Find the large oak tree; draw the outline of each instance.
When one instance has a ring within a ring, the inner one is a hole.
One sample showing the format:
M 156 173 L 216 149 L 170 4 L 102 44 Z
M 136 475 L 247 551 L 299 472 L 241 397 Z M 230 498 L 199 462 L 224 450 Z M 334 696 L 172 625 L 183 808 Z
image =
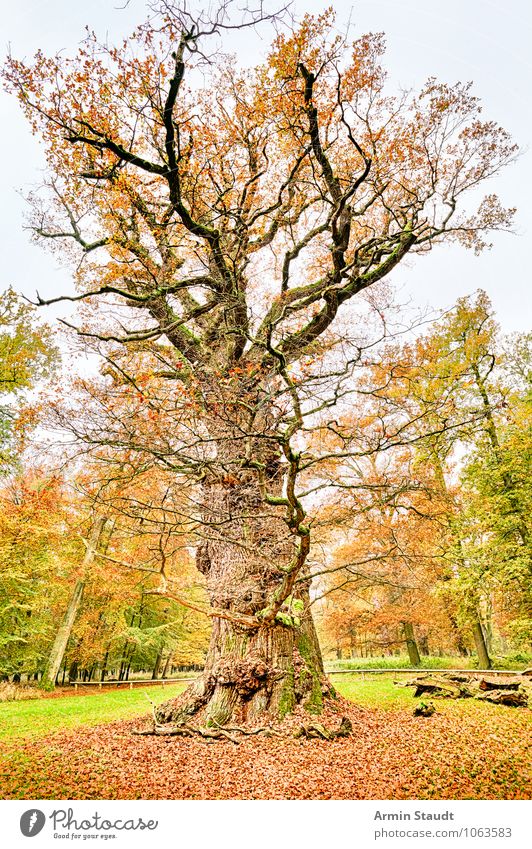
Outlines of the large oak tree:
M 109 393 L 131 391 L 132 416 L 117 421 L 108 405 L 106 426 L 97 418 L 78 434 L 86 444 L 131 452 L 161 467 L 188 491 L 187 533 L 196 534 L 198 568 L 207 582 L 213 631 L 204 675 L 179 705 L 160 708 L 159 719 L 183 720 L 198 712 L 201 721 L 222 725 L 234 716 L 282 715 L 300 702 L 318 711 L 329 691 L 310 612 L 308 563 L 312 527 L 303 493 L 319 475 L 320 452 L 307 441 L 314 422 L 334 414 L 363 346 L 364 328 L 354 326 L 361 294 L 390 274 L 410 254 L 425 254 L 440 242 L 456 240 L 479 251 L 490 231 L 510 226 L 511 216 L 491 193 L 482 199 L 477 188 L 515 157 L 515 148 L 504 130 L 484 118 L 468 84 L 445 85 L 431 78 L 420 92 L 391 93 L 382 66 L 383 38 L 368 34 L 351 43 L 337 33 L 331 11 L 290 26 L 277 19 L 276 36 L 265 60 L 254 68 L 242 68 L 219 47 L 229 29 L 273 23 L 260 9 L 249 9 L 237 19 L 230 4 L 222 5 L 215 16 L 191 16 L 185 8 L 165 1 L 149 21 L 117 47 L 102 44 L 89 32 L 75 57 L 37 55 L 32 63 L 10 59 L 4 74 L 47 152 L 48 183 L 32 197 L 35 237 L 72 256 L 80 300 L 87 305 L 79 332 L 106 355 Z

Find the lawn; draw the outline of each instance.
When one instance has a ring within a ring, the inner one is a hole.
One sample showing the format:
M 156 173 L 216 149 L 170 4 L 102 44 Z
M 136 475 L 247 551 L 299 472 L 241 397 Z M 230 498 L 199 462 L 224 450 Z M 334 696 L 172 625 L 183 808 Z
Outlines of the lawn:
M 163 687 L 159 685 L 132 689 L 120 689 L 97 692 L 92 695 L 67 696 L 60 698 L 45 698 L 34 700 L 6 702 L 0 704 L 0 741 L 13 742 L 26 738 L 38 738 L 59 730 L 95 725 L 128 719 L 144 714 L 151 709 L 146 694 L 157 704 L 177 695 L 186 687 L 185 683 Z
M 407 655 L 394 656 L 365 658 L 354 658 L 338 660 L 329 660 L 325 666 L 330 670 L 352 670 L 373 669 L 377 670 L 384 669 L 409 669 L 413 667 Z M 420 662 L 420 669 L 478 669 L 478 662 L 475 656 L 466 657 L 456 656 L 437 656 L 422 656 Z M 494 669 L 522 671 L 532 665 L 532 656 L 525 654 L 515 654 L 507 657 L 492 657 L 492 664 Z
M 174 697 L 184 690 L 186 684 L 161 685 L 111 690 L 89 695 L 66 696 L 55 699 L 46 698 L 35 700 L 0 703 L 0 741 L 13 742 L 24 739 L 41 737 L 57 731 L 85 726 L 93 726 L 141 716 L 151 709 L 146 695 L 157 704 Z M 331 676 L 335 687 L 343 696 L 364 707 L 396 708 L 409 706 L 412 701 L 412 692 L 394 686 L 393 677 L 381 674 L 375 676 L 365 675 L 363 681 L 360 675 L 343 675 Z
M 177 694 L 185 685 L 124 690 L 0 705 L 0 723 L 4 754 L 0 762 L 0 789 L 4 798 L 110 799 L 272 799 L 530 799 L 532 783 L 532 712 L 470 700 L 438 700 L 436 714 L 428 719 L 412 717 L 412 690 L 394 687 L 392 675 L 334 675 L 334 686 L 352 703 L 342 702 L 341 711 L 349 714 L 355 731 L 350 738 L 332 742 L 250 737 L 237 746 L 228 741 L 208 744 L 198 739 L 139 737 L 130 734 L 138 719 L 150 709 L 145 692 L 157 703 Z
M 412 690 L 394 685 L 394 676 L 382 673 L 373 676 L 366 674 L 362 678 L 361 674 L 349 675 L 345 674 L 339 675 L 332 674 L 330 678 L 336 690 L 342 695 L 354 703 L 366 708 L 393 709 L 398 709 L 411 707 L 413 703 Z M 404 680 L 405 676 L 400 677 Z

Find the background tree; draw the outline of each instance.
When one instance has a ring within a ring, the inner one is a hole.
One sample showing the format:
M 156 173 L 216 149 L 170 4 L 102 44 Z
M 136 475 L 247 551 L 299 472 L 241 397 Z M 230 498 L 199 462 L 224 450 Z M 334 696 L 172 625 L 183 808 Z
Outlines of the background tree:
M 15 477 L 4 483 L 0 491 L 0 675 L 7 676 L 33 675 L 42 671 L 51 638 L 55 629 L 54 619 L 57 609 L 63 607 L 68 591 L 67 576 L 71 559 L 75 557 L 76 543 L 68 529 L 68 503 L 61 481 L 39 470 L 33 470 Z
M 11 288 L 0 295 L 0 399 L 5 398 L 8 403 L 0 403 L 0 475 L 8 474 L 16 465 L 16 461 L 22 449 L 24 434 L 31 419 L 31 413 L 27 410 L 25 415 L 18 411 L 14 400 L 25 391 L 32 389 L 39 380 L 50 376 L 52 369 L 58 358 L 58 350 L 52 342 L 50 327 L 35 322 L 35 308 L 23 302 Z
M 83 596 L 87 575 L 88 568 L 94 559 L 96 550 L 101 550 L 105 552 L 112 532 L 113 522 L 104 518 L 99 517 L 94 520 L 90 531 L 89 542 L 81 567 L 81 574 L 78 578 L 68 602 L 61 624 L 58 630 L 47 661 L 42 680 L 42 685 L 47 689 L 53 688 L 64 658 L 65 653 L 72 630 Z
M 226 3 L 213 17 L 190 16 L 185 7 L 164 2 L 159 14 L 119 47 L 108 47 L 90 34 L 74 59 L 38 55 L 30 65 L 11 58 L 4 74 L 48 152 L 48 185 L 33 198 L 35 236 L 73 254 L 79 293 L 71 299 L 90 303 L 79 333 L 98 341 L 109 365 L 134 389 L 132 412 L 126 421 L 107 418 L 77 431 L 85 446 L 116 446 L 175 473 L 175 486 L 187 482 L 197 543 L 197 566 L 207 581 L 213 630 L 205 673 L 180 707 L 161 707 L 159 718 L 179 720 L 202 710 L 201 721 L 223 724 L 236 712 L 252 718 L 267 710 L 281 716 L 299 702 L 318 710 L 328 689 L 309 607 L 310 524 L 298 479 L 325 459 L 309 453 L 307 435 L 319 413 L 333 410 L 360 352 L 365 327 L 360 315 L 361 293 L 385 278 L 409 253 L 424 253 L 443 240 L 455 239 L 480 251 L 490 230 L 509 227 L 511 216 L 490 193 L 472 214 L 465 197 L 512 159 L 516 149 L 503 129 L 480 117 L 480 106 L 467 85 L 448 86 L 431 79 L 420 93 L 389 94 L 380 62 L 384 47 L 381 36 L 364 36 L 351 45 L 336 32 L 332 11 L 281 30 L 263 64 L 245 71 L 219 52 L 206 64 L 211 37 L 224 35 L 225 27 L 257 24 L 263 15 L 247 10 L 237 20 Z M 117 345 L 143 349 L 143 357 L 129 359 L 130 372 L 121 368 Z M 356 331 L 339 331 L 355 298 L 349 321 Z M 151 408 L 152 429 L 137 426 Z
M 412 613 L 419 611 L 420 592 L 426 587 L 428 621 L 438 622 L 438 640 L 448 644 L 448 629 L 436 611 L 444 604 L 455 635 L 456 647 L 463 654 L 472 634 L 481 667 L 489 667 L 493 622 L 497 624 L 499 645 L 511 618 L 524 637 L 530 610 L 529 496 L 529 355 L 526 337 L 518 337 L 502 346 L 491 305 L 482 291 L 474 298 L 463 299 L 415 343 L 393 345 L 364 378 L 359 391 L 367 393 L 364 420 L 348 417 L 337 426 L 358 464 L 359 482 L 351 481 L 349 492 L 337 499 L 332 511 L 337 528 L 347 527 L 348 544 L 333 540 L 339 585 L 365 594 L 374 607 L 369 620 L 375 628 L 385 609 L 396 626 L 401 620 L 401 594 Z M 397 587 L 389 607 L 385 605 L 377 587 L 387 584 Z M 335 471 L 346 479 L 341 460 Z M 372 457 L 371 468 L 360 469 Z

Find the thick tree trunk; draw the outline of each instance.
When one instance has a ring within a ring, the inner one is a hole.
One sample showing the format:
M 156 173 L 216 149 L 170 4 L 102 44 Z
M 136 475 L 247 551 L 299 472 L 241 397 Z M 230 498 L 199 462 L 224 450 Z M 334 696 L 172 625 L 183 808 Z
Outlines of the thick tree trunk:
M 419 647 L 420 651 L 423 656 L 430 656 L 430 649 L 428 641 L 428 636 L 422 636 L 419 640 Z
M 100 675 L 100 680 L 103 682 L 107 673 L 107 665 L 109 654 L 109 648 L 107 648 L 103 660 L 101 664 Z
M 44 689 L 53 689 L 64 655 L 72 629 L 83 595 L 85 584 L 83 580 L 78 580 L 76 583 L 68 604 L 63 620 L 57 632 L 49 657 L 47 666 L 44 673 L 41 685 Z
M 170 674 L 172 661 L 174 652 L 171 650 L 166 659 L 164 665 L 163 671 L 161 676 L 163 680 L 167 678 Z
M 79 665 L 77 660 L 74 660 L 71 664 L 69 670 L 68 676 L 71 683 L 77 680 L 78 676 L 78 667 Z
M 414 666 L 418 666 L 421 664 L 421 660 L 414 634 L 413 626 L 411 622 L 403 622 L 403 628 L 404 636 L 406 643 L 407 650 L 410 662 Z
M 204 575 L 211 608 L 221 614 L 214 617 L 209 648 L 202 677 L 180 698 L 159 707 L 156 714 L 160 722 L 185 722 L 193 716 L 195 723 L 216 726 L 238 720 L 254 722 L 266 714 L 275 722 L 301 704 L 313 712 L 319 712 L 330 689 L 324 674 L 320 648 L 310 611 L 309 584 L 305 561 L 308 550 L 308 530 L 302 530 L 304 513 L 295 507 L 295 479 L 289 480 L 290 450 L 282 446 L 276 429 L 269 430 L 269 419 L 277 414 L 261 404 L 267 389 L 261 388 L 253 398 L 249 391 L 244 405 L 245 386 L 240 393 L 218 385 L 204 389 L 215 413 L 208 426 L 216 450 L 216 460 L 210 466 L 202 482 L 201 541 L 196 554 L 196 567 Z M 261 410 L 250 423 L 248 411 L 255 403 Z
M 462 657 L 468 657 L 468 650 L 464 642 L 463 636 L 455 616 L 449 614 L 449 620 L 451 624 L 455 637 L 455 641 L 458 654 Z
M 223 725 L 232 720 L 253 721 L 265 713 L 278 720 L 300 704 L 314 712 L 321 711 L 324 696 L 332 692 L 325 678 L 321 653 L 309 606 L 309 584 L 304 567 L 290 573 L 299 540 L 286 518 L 286 506 L 266 501 L 255 470 L 242 467 L 242 440 L 220 447 L 225 474 L 204 481 L 203 504 L 203 541 L 197 552 L 196 565 L 205 576 L 212 609 L 224 610 L 227 615 L 214 618 L 210 644 L 203 675 L 182 697 L 157 708 L 159 722 L 180 722 L 191 716 L 208 725 Z M 267 491 L 277 497 L 282 491 L 282 470 L 277 452 L 268 453 L 261 445 L 260 462 L 267 473 Z M 284 601 L 274 619 L 263 616 L 275 598 Z
M 76 583 L 62 621 L 55 638 L 41 682 L 41 686 L 45 689 L 53 689 L 59 672 L 70 636 L 83 596 L 86 578 L 86 571 L 94 559 L 95 551 L 105 552 L 108 544 L 114 523 L 104 518 L 100 518 L 93 524 L 89 537 L 89 546 L 86 551 L 82 565 L 82 577 Z
M 300 704 L 312 713 L 320 713 L 325 699 L 333 693 L 325 675 L 318 641 L 311 615 L 307 613 L 297 627 L 276 624 L 250 632 L 223 619 L 215 619 L 204 673 L 189 689 L 184 697 L 163 704 L 156 710 L 159 722 L 180 722 L 197 713 L 203 724 L 212 726 L 223 725 L 231 721 L 252 722 L 267 714 L 275 721 L 282 718 Z

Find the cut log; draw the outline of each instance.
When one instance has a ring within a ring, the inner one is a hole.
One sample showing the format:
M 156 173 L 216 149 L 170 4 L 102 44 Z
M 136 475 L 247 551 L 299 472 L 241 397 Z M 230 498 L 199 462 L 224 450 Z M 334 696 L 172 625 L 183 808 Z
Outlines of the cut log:
M 426 694 L 439 698 L 473 698 L 477 696 L 479 692 L 477 681 L 467 676 L 460 676 L 460 680 L 456 680 L 450 676 L 447 677 L 442 675 L 437 677 L 425 676 L 416 678 L 406 682 L 395 682 L 398 686 L 415 687 L 414 697 L 419 697 Z
M 494 678 L 485 678 L 479 679 L 463 674 L 447 675 L 443 674 L 439 676 L 420 676 L 405 682 L 394 681 L 398 686 L 415 687 L 414 697 L 418 697 L 427 694 L 434 698 L 474 698 L 488 701 L 498 704 L 519 707 L 525 707 L 530 703 L 532 707 L 532 681 L 527 678 L 522 682 L 516 681 L 500 681 Z
M 528 694 L 523 690 L 514 691 L 506 690 L 489 690 L 478 694 L 478 700 L 485 700 L 493 703 L 516 707 L 526 707 L 528 703 Z
M 478 686 L 478 682 L 473 680 L 467 684 L 462 684 L 460 687 L 462 697 L 467 698 L 477 698 L 480 692 L 481 692 Z
M 448 679 L 432 677 L 417 678 L 412 684 L 416 689 L 414 694 L 416 698 L 425 694 L 429 694 L 435 697 L 460 698 L 462 694 L 459 686 Z
M 518 690 L 520 686 L 520 682 L 504 681 L 496 679 L 492 679 L 482 678 L 479 682 L 479 687 L 481 691 L 494 690 L 505 690 L 514 691 Z

